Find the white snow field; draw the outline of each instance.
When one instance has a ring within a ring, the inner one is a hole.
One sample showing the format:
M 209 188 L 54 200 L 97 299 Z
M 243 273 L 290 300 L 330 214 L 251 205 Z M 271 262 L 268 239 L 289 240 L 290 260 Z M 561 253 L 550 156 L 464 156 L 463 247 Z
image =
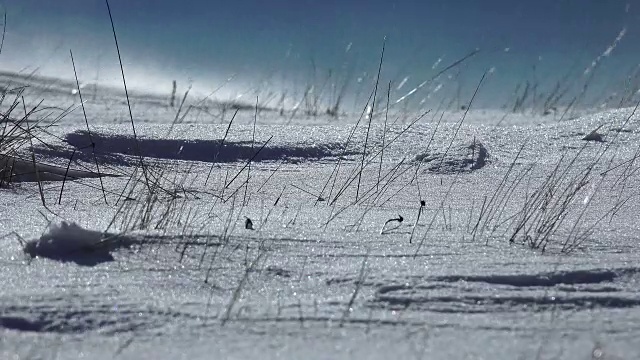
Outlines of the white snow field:
M 116 94 L 85 98 L 88 128 L 77 95 L 54 83 L 45 92 L 34 80 L 14 77 L 12 81 L 34 82 L 35 93 L 26 93 L 26 112 L 45 100 L 25 121 L 22 100 L 7 92 L 2 105 L 0 216 L 0 359 L 640 359 L 640 161 L 640 118 L 632 108 L 586 112 L 580 117 L 539 116 L 472 109 L 469 113 L 433 110 L 425 115 L 378 108 L 371 120 L 354 115 L 312 117 L 263 109 L 256 113 L 250 108 L 221 110 L 219 104 L 179 109 L 169 107 L 166 98 L 132 98 L 135 138 L 124 98 Z

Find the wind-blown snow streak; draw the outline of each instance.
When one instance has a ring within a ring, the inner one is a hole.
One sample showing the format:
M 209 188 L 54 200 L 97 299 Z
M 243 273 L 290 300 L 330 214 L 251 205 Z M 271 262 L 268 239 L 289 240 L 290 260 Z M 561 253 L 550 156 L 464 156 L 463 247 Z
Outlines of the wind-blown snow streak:
M 0 301 L 0 328 L 24 332 L 70 334 L 85 334 L 91 331 L 98 331 L 104 334 L 120 334 L 128 332 L 140 332 L 160 327 L 164 325 L 174 323 L 180 319 L 196 319 L 186 312 L 174 311 L 168 312 L 158 308 L 148 307 L 142 308 L 138 304 L 125 301 L 118 302 L 115 306 L 112 302 L 113 293 L 98 293 L 86 296 L 71 292 L 66 296 L 52 296 L 45 294 L 38 296 L 33 296 L 28 299 L 15 299 L 13 303 L 5 301 Z M 29 302 L 29 306 L 22 305 Z
M 148 138 L 138 138 L 138 143 L 140 151 L 144 157 L 169 160 L 212 162 L 224 163 L 245 161 L 251 159 L 255 162 L 278 160 L 292 162 L 336 157 L 340 155 L 352 155 L 354 151 L 341 152 L 341 144 L 330 143 L 326 144 L 321 143 L 306 145 L 292 144 L 268 145 L 255 155 L 260 146 L 249 141 L 233 141 L 190 139 Z M 91 133 L 95 146 L 95 151 L 103 162 L 113 165 L 128 165 L 137 163 L 132 157 L 136 155 L 136 141 L 132 136 Z M 93 156 L 92 149 L 87 147 L 88 135 L 86 131 L 81 130 L 66 134 L 65 142 L 77 149 L 74 158 L 80 160 L 91 161 Z M 71 155 L 72 150 L 64 147 L 49 146 L 38 148 L 38 153 L 49 156 L 66 157 Z
M 437 312 L 448 312 L 474 313 L 514 311 L 528 311 L 533 308 L 544 309 L 554 307 L 576 310 L 598 308 L 627 308 L 640 306 L 640 298 L 632 285 L 640 276 L 640 268 L 621 268 L 619 269 L 591 269 L 535 274 L 505 275 L 482 275 L 478 276 L 452 275 L 425 278 L 421 281 L 414 279 L 403 284 L 391 284 L 378 286 L 374 299 L 370 303 L 373 307 L 400 306 L 416 310 L 420 309 Z

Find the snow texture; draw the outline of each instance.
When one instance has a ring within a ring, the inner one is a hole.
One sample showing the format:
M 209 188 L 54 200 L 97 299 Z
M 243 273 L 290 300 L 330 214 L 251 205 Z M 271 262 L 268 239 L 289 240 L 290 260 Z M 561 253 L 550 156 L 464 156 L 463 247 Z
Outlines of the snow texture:
M 33 170 L 33 157 L 46 177 L 6 183 L 0 189 L 0 235 L 0 289 L 0 358 L 180 359 L 243 358 L 278 359 L 406 359 L 640 359 L 640 258 L 639 245 L 640 182 L 637 159 L 640 146 L 639 116 L 630 108 L 592 111 L 561 121 L 553 117 L 470 109 L 469 114 L 454 110 L 430 114 L 412 124 L 420 115 L 393 110 L 387 123 L 375 113 L 370 127 L 355 115 L 311 117 L 262 109 L 257 116 L 251 107 L 239 111 L 232 123 L 230 112 L 196 109 L 176 123 L 176 111 L 162 97 L 131 96 L 138 134 L 134 138 L 124 98 L 108 89 L 86 103 L 89 131 L 80 110 L 73 111 L 39 134 L 33 145 L 18 147 L 5 160 Z M 24 101 L 38 103 L 42 94 L 60 109 L 79 103 L 66 82 L 35 78 L 34 88 L 42 91 Z M 28 84 L 29 78 L 0 73 L 0 78 Z

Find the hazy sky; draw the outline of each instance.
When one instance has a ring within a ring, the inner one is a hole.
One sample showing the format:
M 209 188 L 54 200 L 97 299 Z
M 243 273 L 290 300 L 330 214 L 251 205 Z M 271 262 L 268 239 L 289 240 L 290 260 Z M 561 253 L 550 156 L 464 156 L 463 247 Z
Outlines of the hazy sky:
M 536 65 L 539 78 L 557 78 L 574 66 L 583 70 L 610 46 L 623 29 L 627 31 L 618 45 L 602 63 L 602 67 L 625 74 L 640 62 L 640 2 L 619 0 L 405 0 L 391 1 L 369 0 L 236 0 L 232 1 L 200 0 L 110 0 L 128 77 L 135 87 L 165 91 L 173 78 L 184 84 L 190 81 L 203 92 L 216 88 L 222 80 L 235 74 L 236 78 L 227 88 L 228 96 L 252 86 L 303 88 L 311 80 L 315 63 L 318 78 L 331 69 L 342 76 L 366 78 L 375 72 L 383 39 L 388 36 L 383 77 L 396 83 L 407 77 L 407 90 L 438 70 L 477 47 L 482 51 L 463 68 L 465 76 L 460 79 L 471 88 L 487 68 L 495 67 L 495 73 L 487 86 L 496 90 L 510 88 L 515 80 L 531 76 L 531 67 Z M 38 67 L 40 73 L 68 77 L 72 75 L 68 49 L 73 49 L 82 78 L 87 81 L 118 82 L 117 61 L 105 0 L 4 0 L 8 18 L 5 44 L 0 60 L 0 69 L 31 71 Z

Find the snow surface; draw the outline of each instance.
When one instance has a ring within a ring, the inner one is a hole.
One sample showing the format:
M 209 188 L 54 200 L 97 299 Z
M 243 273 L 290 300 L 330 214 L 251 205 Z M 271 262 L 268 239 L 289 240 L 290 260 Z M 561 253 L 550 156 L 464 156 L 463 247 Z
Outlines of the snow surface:
M 386 126 L 382 114 L 374 116 L 368 137 L 367 122 L 352 116 L 311 118 L 262 109 L 253 126 L 254 111 L 241 110 L 229 127 L 232 113 L 194 111 L 173 126 L 176 111 L 160 101 L 133 100 L 138 139 L 134 138 L 123 99 L 113 94 L 86 101 L 92 141 L 71 92 L 47 89 L 46 99 L 60 108 L 75 104 L 77 108 L 41 134 L 33 149 L 38 161 L 53 168 L 78 171 L 72 180 L 41 182 L 46 208 L 41 201 L 39 185 L 31 179 L 0 188 L 0 261 L 3 271 L 0 282 L 0 358 L 86 359 L 209 359 L 213 358 L 374 359 L 639 359 L 640 318 L 639 183 L 637 157 L 640 144 L 639 117 L 629 109 L 608 110 L 566 120 L 543 116 L 505 115 L 497 111 L 472 110 L 459 126 L 464 112 L 433 113 L 412 124 L 419 114 L 392 113 Z M 598 126 L 604 142 L 582 140 Z M 97 173 L 96 159 L 108 177 L 82 176 L 82 171 Z M 529 244 L 549 230 L 544 247 Z M 401 215 L 404 221 L 388 225 L 381 235 L 384 223 Z M 21 153 L 28 160 L 32 151 L 26 147 Z M 142 172 L 138 152 L 144 155 Z

